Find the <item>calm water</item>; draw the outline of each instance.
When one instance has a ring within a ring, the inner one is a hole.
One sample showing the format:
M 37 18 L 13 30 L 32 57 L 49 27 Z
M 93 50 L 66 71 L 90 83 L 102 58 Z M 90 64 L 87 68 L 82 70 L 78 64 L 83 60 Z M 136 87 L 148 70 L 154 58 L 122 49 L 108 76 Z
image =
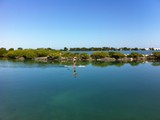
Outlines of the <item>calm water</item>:
M 153 53 L 154 52 L 160 52 L 160 50 L 153 51 L 149 50 L 144 51 L 140 50 L 136 51 L 117 51 L 122 53 L 125 54 L 129 54 L 133 52 L 137 52 L 141 54 L 148 54 L 149 55 Z M 74 53 L 86 53 L 91 54 L 96 51 L 71 51 Z M 108 52 L 116 52 L 114 51 L 105 51 Z
M 160 120 L 160 62 L 152 63 L 129 63 L 125 64 L 121 63 L 82 63 L 87 67 L 81 66 L 76 68 L 76 69 L 71 66 L 65 66 L 62 64 L 49 64 L 45 63 L 41 64 L 29 62 L 16 62 L 2 61 L 1 59 L 0 64 L 0 120 Z

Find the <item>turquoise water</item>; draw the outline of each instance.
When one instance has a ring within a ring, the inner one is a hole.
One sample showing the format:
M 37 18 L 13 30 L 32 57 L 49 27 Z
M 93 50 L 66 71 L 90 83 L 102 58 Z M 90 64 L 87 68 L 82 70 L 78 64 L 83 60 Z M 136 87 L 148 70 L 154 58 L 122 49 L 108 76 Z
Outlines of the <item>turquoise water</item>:
M 65 66 L 62 64 L 44 63 L 20 62 L 2 61 L 1 59 L 0 64 L 0 120 L 160 120 L 160 63 L 158 62 L 153 63 L 149 62 L 145 63 L 89 63 L 84 64 L 85 66 L 80 66 L 75 68 L 69 65 Z

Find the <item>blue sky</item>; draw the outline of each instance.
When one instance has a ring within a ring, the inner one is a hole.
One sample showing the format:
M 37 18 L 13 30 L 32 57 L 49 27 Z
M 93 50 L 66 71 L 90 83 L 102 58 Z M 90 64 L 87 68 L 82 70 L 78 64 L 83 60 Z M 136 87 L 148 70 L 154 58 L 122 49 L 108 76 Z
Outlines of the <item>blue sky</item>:
M 0 0 L 0 47 L 13 48 L 23 47 L 24 48 L 32 48 L 49 47 L 59 49 L 66 47 L 104 47 L 102 46 L 111 47 L 160 47 L 160 0 Z

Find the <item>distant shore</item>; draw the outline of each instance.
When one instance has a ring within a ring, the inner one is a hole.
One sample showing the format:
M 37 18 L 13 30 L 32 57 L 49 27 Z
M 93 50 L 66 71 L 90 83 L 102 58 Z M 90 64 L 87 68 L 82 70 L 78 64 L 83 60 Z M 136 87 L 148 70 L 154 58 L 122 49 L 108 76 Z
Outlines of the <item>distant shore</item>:
M 40 62 L 55 61 L 67 61 L 72 62 L 74 57 L 76 57 L 76 61 L 90 61 L 88 62 L 97 61 L 111 62 L 118 61 L 139 61 L 156 60 L 160 60 L 160 52 L 156 51 L 155 51 L 148 55 L 149 54 L 141 54 L 137 52 L 132 52 L 129 54 L 124 54 L 118 51 L 107 51 L 109 52 L 103 51 L 96 51 L 91 54 L 85 53 L 86 52 L 78 53 L 79 52 L 74 53 L 69 51 L 65 51 L 55 50 L 47 48 L 31 49 L 24 49 L 20 48 L 16 50 L 12 49 L 6 50 L 5 48 L 1 48 L 0 51 L 0 58 L 11 59 L 21 60 L 22 61 L 27 60 L 31 60 Z

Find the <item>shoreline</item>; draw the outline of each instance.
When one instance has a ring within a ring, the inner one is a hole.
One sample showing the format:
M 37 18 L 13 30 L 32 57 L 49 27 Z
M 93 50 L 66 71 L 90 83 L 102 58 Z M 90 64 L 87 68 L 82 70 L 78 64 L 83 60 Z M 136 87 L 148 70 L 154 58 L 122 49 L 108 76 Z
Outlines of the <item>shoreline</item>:
M 61 62 L 66 61 L 73 62 L 73 60 L 76 56 L 76 61 L 90 61 L 88 62 L 97 61 L 109 62 L 118 61 L 124 62 L 127 61 L 139 61 L 156 60 L 160 60 L 160 52 L 153 52 L 150 54 L 143 54 L 136 52 L 132 52 L 129 54 L 122 53 L 118 51 L 107 51 L 109 52 L 103 51 L 97 51 L 90 54 L 86 53 L 88 52 L 78 53 L 74 53 L 66 51 L 60 51 L 48 49 L 44 49 L 43 48 L 39 49 L 26 49 L 10 50 L 0 49 L 0 58 L 9 59 L 22 60 L 20 61 L 29 60 L 42 62 L 53 61 L 57 61 Z
M 87 59 L 77 59 L 76 63 L 77 62 L 143 62 L 150 61 L 148 62 L 156 61 L 160 61 L 160 59 L 158 59 L 154 57 L 152 55 L 150 56 L 142 57 L 132 58 L 134 57 L 129 57 L 119 58 L 117 59 L 112 57 L 108 57 L 95 59 L 91 58 L 91 57 Z M 23 61 L 44 62 L 44 63 L 47 62 L 69 62 L 73 63 L 73 60 L 70 58 L 63 58 L 55 59 L 51 59 L 47 57 L 38 57 L 31 59 L 25 59 L 24 57 L 14 58 L 16 59 L 4 57 L 0 57 L 0 60 L 8 60 Z

